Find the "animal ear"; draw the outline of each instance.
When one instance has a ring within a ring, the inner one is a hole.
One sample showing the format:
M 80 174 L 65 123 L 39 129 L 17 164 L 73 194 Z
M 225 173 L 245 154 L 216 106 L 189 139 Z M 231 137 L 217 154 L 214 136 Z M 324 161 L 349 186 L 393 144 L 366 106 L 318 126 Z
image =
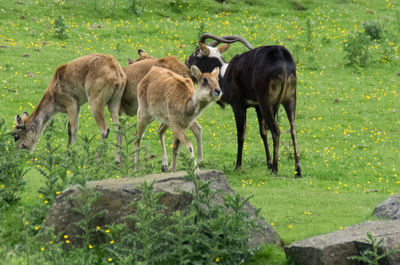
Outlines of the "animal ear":
M 27 112 L 24 112 L 22 115 L 22 121 L 24 122 L 28 119 L 29 115 Z
M 129 65 L 134 63 L 136 60 L 132 59 L 129 59 L 128 57 L 128 63 Z
M 229 49 L 230 45 L 231 44 L 225 43 L 227 44 L 223 44 L 217 47 L 219 52 L 221 53 L 221 54 L 225 52 Z
M 216 77 L 220 76 L 219 75 L 219 67 L 215 67 L 211 74 Z
M 138 51 L 138 55 L 141 56 L 146 56 L 147 54 L 144 50 L 140 49 Z
M 22 125 L 23 123 L 23 122 L 20 116 L 18 115 L 16 115 L 15 118 L 16 125 Z
M 202 56 L 209 56 L 210 52 L 209 48 L 204 43 L 200 43 L 199 46 L 199 54 L 200 58 Z
M 202 74 L 200 70 L 197 66 L 193 65 L 191 67 L 191 72 L 192 76 L 196 78 L 199 81 L 201 77 L 201 73 Z

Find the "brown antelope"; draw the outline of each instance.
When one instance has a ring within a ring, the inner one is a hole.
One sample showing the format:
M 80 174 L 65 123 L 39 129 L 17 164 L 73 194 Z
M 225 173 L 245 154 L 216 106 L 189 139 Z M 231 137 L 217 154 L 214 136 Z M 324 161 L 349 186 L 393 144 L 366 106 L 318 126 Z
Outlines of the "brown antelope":
M 193 81 L 189 78 L 185 78 L 167 69 L 158 67 L 153 67 L 147 75 L 143 78 L 138 87 L 138 124 L 136 133 L 137 139 L 134 146 L 139 149 L 142 136 L 148 124 L 156 118 L 162 122 L 160 129 L 160 137 L 162 149 L 162 171 L 166 173 L 168 166 L 168 161 L 163 134 L 169 125 L 174 135 L 173 146 L 173 156 L 171 168 L 172 172 L 176 171 L 177 155 L 179 149 L 180 143 L 184 144 L 193 159 L 194 157 L 193 146 L 189 141 L 185 134 L 185 129 L 190 127 L 197 138 L 199 131 L 192 127 L 197 125 L 196 120 L 210 103 L 216 101 L 221 97 L 222 93 L 218 83 L 219 68 L 215 68 L 211 73 L 202 73 L 195 65 L 191 69 L 191 74 L 198 82 L 198 86 L 195 91 Z M 139 162 L 139 151 L 136 155 L 135 161 Z
M 188 68 L 175 57 L 170 56 L 163 58 L 155 58 L 149 55 L 143 50 L 138 50 L 139 57 L 136 61 L 132 62 L 127 66 L 123 68 L 123 70 L 127 76 L 127 81 L 125 90 L 122 97 L 121 103 L 120 114 L 125 113 L 130 116 L 133 116 L 137 114 L 138 103 L 137 96 L 137 88 L 139 83 L 143 78 L 150 70 L 152 66 L 156 66 L 166 68 L 184 77 L 190 77 L 190 72 Z
M 121 103 L 120 114 L 125 113 L 130 116 L 133 116 L 137 114 L 138 105 L 137 94 L 137 88 L 139 83 L 150 70 L 154 66 L 162 67 L 170 70 L 186 78 L 190 78 L 191 76 L 189 69 L 175 57 L 171 56 L 163 58 L 156 58 L 147 54 L 144 50 L 138 50 L 139 59 L 129 61 L 130 65 L 123 68 L 124 71 L 127 76 L 127 81 L 125 90 L 123 94 Z M 197 157 L 198 161 L 202 161 L 203 157 L 202 151 L 201 136 L 202 127 L 195 121 L 191 127 L 190 127 L 196 136 L 197 146 Z M 116 164 L 120 163 L 120 157 L 117 153 L 115 160 Z M 120 146 L 122 143 L 122 139 L 117 139 L 118 143 Z M 160 126 L 159 131 L 161 133 L 166 132 L 160 130 L 165 127 Z M 160 138 L 162 138 L 160 134 Z
M 68 148 L 71 143 L 75 143 L 78 126 L 78 121 L 80 106 L 88 101 L 93 115 L 100 130 L 102 139 L 106 138 L 110 132 L 105 120 L 104 108 L 107 104 L 112 119 L 114 123 L 119 124 L 119 120 L 118 113 L 120 108 L 120 104 L 127 78 L 121 67 L 115 58 L 110 55 L 94 54 L 90 54 L 76 59 L 68 63 L 58 67 L 47 88 L 42 99 L 31 115 L 29 115 L 25 112 L 21 117 L 17 114 L 14 137 L 18 147 L 33 151 L 37 143 L 45 128 L 47 122 L 56 114 L 60 112 L 67 113 L 69 121 L 68 126 Z

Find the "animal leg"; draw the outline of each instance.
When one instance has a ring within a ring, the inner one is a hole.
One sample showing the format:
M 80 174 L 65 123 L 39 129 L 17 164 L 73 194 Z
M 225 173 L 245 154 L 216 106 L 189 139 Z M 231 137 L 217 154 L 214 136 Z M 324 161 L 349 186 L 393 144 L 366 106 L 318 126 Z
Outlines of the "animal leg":
M 284 103 L 284 107 L 287 114 L 291 129 L 291 134 L 293 145 L 294 150 L 295 168 L 295 176 L 298 177 L 302 177 L 301 170 L 300 162 L 299 159 L 297 141 L 297 135 L 295 127 L 295 121 L 294 123 L 295 117 L 295 112 L 296 104 L 294 100 Z
M 271 157 L 270 154 L 268 145 L 267 134 L 267 126 L 262 116 L 259 106 L 255 106 L 259 125 L 259 130 L 261 138 L 262 138 L 266 154 L 267 162 L 268 169 L 272 169 Z
M 197 142 L 197 160 L 199 163 L 203 160 L 202 143 L 202 128 L 198 122 L 196 121 L 194 121 L 190 128 L 194 135 L 195 135 Z
M 76 138 L 78 127 L 79 112 L 80 110 L 79 106 L 76 101 L 67 107 L 67 113 L 69 121 L 68 124 L 68 143 L 67 147 L 70 147 L 71 143 L 75 143 L 76 142 Z
M 159 135 L 162 151 L 162 165 L 161 169 L 163 173 L 167 172 L 168 166 L 168 158 L 166 150 L 165 142 L 164 138 L 164 134 L 168 127 L 169 126 L 164 123 L 160 125 L 159 130 Z
M 175 126 L 172 124 L 171 123 L 171 128 L 174 133 L 174 135 L 187 149 L 192 159 L 195 157 L 194 154 L 193 147 L 192 145 L 185 134 L 185 133 L 184 129 L 179 126 Z M 196 169 L 197 171 L 197 164 L 195 159 L 194 161 L 194 166 Z M 176 164 L 176 160 L 175 158 L 175 162 Z M 172 172 L 172 169 L 171 170 Z
M 273 146 L 274 150 L 273 153 L 272 172 L 277 174 L 278 170 L 278 159 L 279 143 L 280 131 L 277 123 L 275 119 L 274 110 L 273 112 L 272 106 L 262 105 L 260 103 L 260 108 L 263 118 L 267 124 L 271 132 L 273 141 Z
M 120 132 L 121 128 L 120 125 L 119 116 L 120 102 L 119 102 L 115 104 L 110 103 L 109 102 L 108 107 L 116 132 L 116 139 L 117 149 L 115 155 L 115 164 L 119 164 L 121 161 L 121 157 L 120 155 L 122 143 L 122 136 Z
M 173 142 L 173 157 L 171 167 L 171 172 L 175 172 L 176 170 L 177 161 L 177 157 L 180 145 L 180 142 L 178 138 L 174 137 Z
M 98 126 L 100 130 L 102 139 L 103 139 L 107 138 L 109 133 L 109 129 L 106 123 L 105 118 L 104 111 L 105 103 L 103 99 L 99 97 L 98 98 L 90 99 L 89 97 L 89 104 L 91 108 L 92 113 Z
M 136 151 L 135 161 L 136 165 L 138 165 L 140 158 L 140 145 L 143 134 L 148 124 L 152 121 L 152 117 L 145 112 L 141 112 L 140 107 L 138 110 L 138 123 L 135 135 L 136 136 L 136 140 L 135 141 L 134 146 L 137 152 Z
M 241 106 L 234 106 L 233 109 L 236 123 L 237 133 L 237 141 L 238 145 L 237 152 L 237 157 L 235 169 L 240 169 L 242 165 L 242 158 L 243 146 L 245 138 L 246 124 L 246 111 L 247 109 Z

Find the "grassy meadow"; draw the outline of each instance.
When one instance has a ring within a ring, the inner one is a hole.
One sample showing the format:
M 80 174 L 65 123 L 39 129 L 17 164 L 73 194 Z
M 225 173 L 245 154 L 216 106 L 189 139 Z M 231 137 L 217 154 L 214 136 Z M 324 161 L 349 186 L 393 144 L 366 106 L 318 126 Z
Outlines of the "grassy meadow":
M 193 52 L 200 35 L 204 32 L 220 35 L 236 34 L 245 38 L 255 47 L 263 45 L 284 45 L 290 50 L 297 64 L 298 75 L 296 123 L 303 179 L 294 178 L 294 163 L 288 122 L 282 107 L 279 114 L 281 132 L 278 175 L 271 175 L 266 166 L 266 160 L 255 111 L 249 108 L 247 115 L 247 129 L 242 170 L 235 171 L 236 149 L 236 129 L 233 113 L 228 105 L 224 110 L 215 104 L 208 108 L 199 119 L 203 132 L 204 168 L 222 170 L 235 190 L 245 196 L 253 196 L 250 201 L 261 210 L 260 214 L 272 225 L 286 244 L 371 219 L 375 205 L 392 195 L 400 192 L 400 70 L 399 65 L 400 21 L 400 2 L 393 0 L 283 0 L 227 0 L 222 4 L 212 0 L 197 1 L 191 0 L 112 1 L 108 0 L 81 1 L 77 0 L 0 1 L 0 119 L 4 119 L 7 130 L 12 131 L 15 114 L 31 113 L 40 100 L 57 66 L 83 55 L 94 53 L 102 53 L 114 55 L 122 66 L 127 66 L 127 58 L 137 58 L 138 48 L 158 57 L 173 55 L 183 61 Z M 18 212 L 49 204 L 38 191 L 45 181 L 39 170 L 48 152 L 45 140 L 42 136 L 35 153 L 25 155 L 25 168 L 29 170 L 24 177 L 27 185 L 21 195 L 21 201 L 0 212 L 0 232 L 10 236 Z M 148 157 L 154 155 L 141 172 L 105 170 L 100 178 L 114 178 L 161 172 L 161 152 L 157 131 L 159 123 L 155 122 L 148 127 L 142 144 Z M 76 150 L 86 145 L 85 139 L 90 138 L 93 146 L 100 145 L 100 134 L 87 103 L 81 109 Z M 55 152 L 61 161 L 66 156 L 67 130 L 67 117 L 63 113 L 54 117 L 52 144 L 59 147 Z M 17 244 L 10 237 L 4 236 L 0 243 L 0 252 L 5 260 L 12 260 L 19 265 Z M 115 133 L 111 132 L 107 141 L 109 145 L 103 164 L 112 169 Z M 223 55 L 227 60 L 247 49 L 237 42 Z M 172 159 L 172 133 L 167 130 L 168 157 Z M 84 168 L 67 169 L 68 183 L 73 183 L 73 174 Z M 278 255 L 279 262 L 269 260 L 267 264 L 284 264 L 284 257 Z M 188 131 L 191 141 L 195 145 L 194 136 Z M 137 117 L 129 118 L 127 122 L 135 122 Z M 33 227 L 41 224 L 26 221 Z M 178 159 L 178 169 L 182 167 L 182 161 Z M 272 150 L 272 140 L 269 136 L 269 142 Z

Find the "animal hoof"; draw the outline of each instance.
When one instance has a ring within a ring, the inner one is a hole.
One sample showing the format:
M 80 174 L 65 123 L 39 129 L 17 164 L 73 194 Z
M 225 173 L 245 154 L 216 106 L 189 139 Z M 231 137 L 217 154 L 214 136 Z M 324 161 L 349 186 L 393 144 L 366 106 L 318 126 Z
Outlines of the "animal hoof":
M 105 133 L 102 132 L 101 135 L 102 139 L 106 139 L 108 137 L 110 129 L 109 131 L 109 128 L 107 128 L 107 132 Z
M 163 173 L 166 173 L 168 169 L 168 166 L 164 165 L 162 165 L 161 170 Z
M 204 163 L 205 162 L 201 161 L 197 163 L 197 166 L 200 168 L 204 168 Z
M 297 178 L 302 178 L 302 174 L 299 168 L 297 171 L 296 169 L 295 176 Z

